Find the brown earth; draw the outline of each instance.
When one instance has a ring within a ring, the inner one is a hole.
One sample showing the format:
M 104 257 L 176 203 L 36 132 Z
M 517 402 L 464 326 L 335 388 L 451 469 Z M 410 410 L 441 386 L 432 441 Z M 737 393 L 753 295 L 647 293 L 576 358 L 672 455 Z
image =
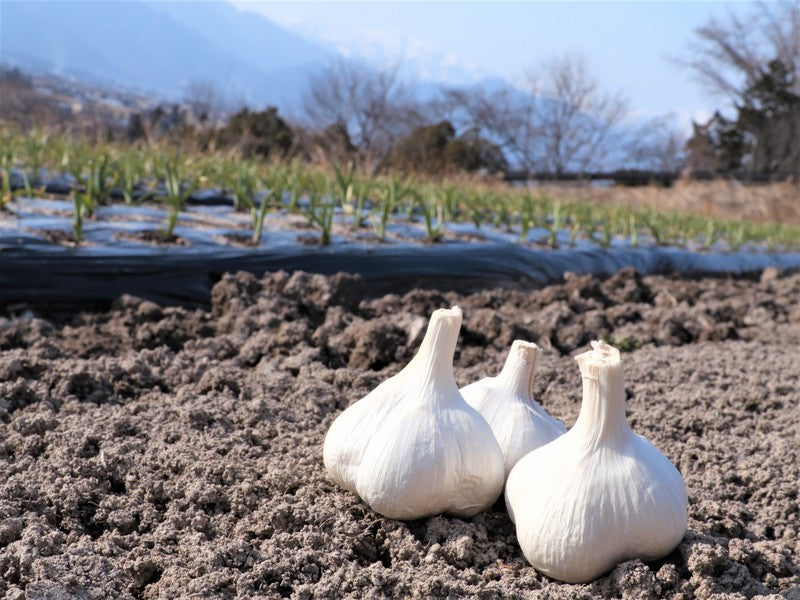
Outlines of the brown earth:
M 503 289 L 460 294 L 419 289 L 372 298 L 357 277 L 275 273 L 260 280 L 247 274 L 228 275 L 215 286 L 211 311 L 167 308 L 126 296 L 110 311 L 47 319 L 28 313 L 0 319 L 0 593 L 11 599 L 449 597 L 502 598 L 740 598 L 773 593 L 800 599 L 798 466 L 800 449 L 800 276 L 766 271 L 761 279 L 641 277 L 625 270 L 612 278 L 576 277 L 539 290 Z M 460 385 L 497 371 L 513 338 L 537 341 L 544 347 L 534 391 L 547 410 L 571 425 L 579 412 L 580 378 L 571 356 L 601 334 L 625 349 L 629 420 L 635 431 L 651 439 L 683 472 L 690 492 L 690 528 L 679 548 L 658 563 L 627 562 L 589 585 L 566 585 L 539 575 L 524 561 L 502 501 L 472 519 L 437 517 L 410 522 L 384 519 L 327 479 L 320 460 L 323 437 L 334 416 L 404 364 L 413 353 L 432 309 L 457 303 L 466 317 L 455 362 Z

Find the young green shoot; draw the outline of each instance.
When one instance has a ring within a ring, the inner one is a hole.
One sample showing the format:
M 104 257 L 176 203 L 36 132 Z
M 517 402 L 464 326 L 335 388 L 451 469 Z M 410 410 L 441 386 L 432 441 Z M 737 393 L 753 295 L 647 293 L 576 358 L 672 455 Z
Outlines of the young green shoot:
M 530 230 L 533 226 L 535 221 L 534 216 L 535 209 L 533 200 L 529 193 L 526 193 L 522 198 L 520 210 L 520 229 L 519 244 L 526 244 Z
M 559 231 L 564 225 L 564 215 L 562 209 L 561 201 L 555 201 L 553 208 L 552 220 L 549 228 L 548 243 L 552 248 L 556 248 L 558 244 L 557 239 L 557 235 Z
M 706 226 L 705 230 L 703 247 L 707 250 L 711 249 L 711 248 L 716 241 L 717 235 L 717 230 L 715 221 L 709 217 L 706 222 Z
M 282 198 L 289 174 L 284 170 L 276 170 L 271 173 L 266 182 L 267 186 L 267 192 L 262 198 L 257 210 L 254 208 L 251 212 L 251 221 L 253 225 L 253 233 L 251 239 L 251 244 L 255 246 L 259 245 L 261 240 L 264 221 L 268 210 L 271 206 L 278 207 Z
M 0 209 L 5 209 L 9 203 L 15 199 L 15 194 L 11 184 L 12 172 L 14 164 L 14 140 L 4 132 L 0 139 L 0 177 L 2 177 L 2 186 L 0 189 Z
M 613 237 L 613 224 L 611 215 L 607 211 L 603 213 L 602 222 L 602 234 L 599 240 L 600 247 L 607 248 L 611 245 Z
M 481 223 L 485 216 L 485 206 L 483 196 L 479 190 L 470 190 L 468 194 L 465 197 L 465 202 L 471 223 L 472 222 L 476 229 L 480 229 Z
M 419 204 L 424 220 L 427 241 L 432 243 L 440 240 L 443 234 L 444 206 L 439 200 L 434 189 L 430 189 L 422 194 L 418 199 Z M 436 224 L 434 226 L 434 220 L 436 220 Z
M 340 202 L 343 207 L 351 205 L 352 198 L 354 194 L 354 179 L 355 175 L 353 162 L 351 160 L 347 165 L 346 169 L 342 170 L 338 165 L 334 164 L 334 168 L 335 180 L 338 187 L 338 191 Z
M 69 165 L 77 184 L 72 193 L 76 196 L 81 196 L 80 201 L 86 216 L 92 216 L 97 207 L 107 199 L 112 191 L 117 185 L 120 174 L 113 166 L 110 154 L 105 151 L 98 154 L 80 151 L 70 158 Z
M 453 222 L 457 220 L 458 216 L 459 190 L 455 186 L 447 185 L 441 189 L 444 218 L 448 221 Z
M 743 245 L 745 241 L 746 235 L 746 227 L 744 223 L 740 223 L 729 235 L 729 246 L 732 251 L 738 251 Z
M 229 176 L 229 181 L 228 188 L 234 202 L 234 209 L 240 211 L 249 211 L 251 215 L 251 222 L 254 222 L 255 214 L 255 198 L 261 183 L 259 179 L 258 174 L 254 166 L 245 162 L 241 162 L 234 176 Z
M 379 189 L 379 205 L 375 214 L 371 215 L 370 220 L 377 238 L 381 241 L 385 241 L 386 234 L 389 217 L 394 210 L 399 200 L 408 190 L 402 187 L 395 176 L 391 173 L 388 183 Z
M 649 231 L 652 238 L 656 245 L 662 245 L 664 241 L 663 222 L 663 217 L 657 213 L 649 212 L 644 215 L 645 224 Z
M 331 233 L 336 204 L 335 200 L 329 195 L 324 193 L 327 186 L 311 185 L 307 191 L 309 203 L 306 216 L 310 223 L 320 228 L 320 245 L 329 245 L 331 241 Z
M 83 230 L 84 218 L 92 216 L 97 206 L 107 199 L 111 191 L 116 185 L 119 174 L 116 170 L 112 173 L 111 157 L 107 152 L 103 152 L 98 155 L 79 154 L 77 160 L 70 160 L 70 166 L 77 183 L 72 192 L 74 209 L 73 216 L 73 239 L 80 244 L 83 240 Z
M 165 239 L 169 240 L 173 238 L 179 215 L 186 202 L 198 186 L 199 182 L 199 176 L 188 177 L 188 169 L 191 165 L 189 160 L 182 159 L 176 155 L 162 160 L 162 173 L 166 194 L 163 198 L 167 205 L 167 219 L 166 228 L 163 232 Z
M 511 233 L 513 230 L 513 226 L 515 219 L 515 214 L 511 207 L 511 198 L 501 194 L 494 195 L 495 205 L 498 215 L 496 222 L 496 226 L 503 229 L 507 233 Z
M 353 213 L 353 224 L 356 229 L 359 229 L 364 226 L 365 215 L 364 212 L 366 202 L 373 188 L 373 183 L 368 180 L 361 180 L 354 183 L 355 207 Z
M 2 186 L 0 189 L 0 210 L 5 210 L 9 202 L 10 202 L 15 198 L 11 186 L 11 166 L 13 163 L 13 156 L 10 151 L 3 149 L 0 153 L 0 177 L 2 177 Z
M 569 247 L 575 247 L 577 238 L 580 232 L 582 226 L 579 217 L 576 213 L 572 215 L 571 219 L 569 242 Z
M 43 155 L 46 148 L 48 139 L 46 134 L 37 131 L 25 137 L 25 146 L 27 154 L 27 164 L 31 170 L 30 183 L 25 187 L 38 187 L 41 181 L 41 174 Z
M 119 184 L 119 188 L 123 196 L 124 202 L 129 205 L 133 204 L 136 200 L 136 196 L 137 186 L 141 177 L 142 167 L 137 154 L 132 152 L 127 152 L 121 160 L 121 169 Z
M 639 243 L 639 233 L 637 225 L 636 220 L 635 214 L 631 213 L 628 220 L 628 227 L 630 243 L 630 246 L 634 248 L 638 247 Z
M 288 189 L 289 195 L 288 212 L 293 213 L 297 212 L 298 203 L 303 193 L 303 189 L 305 181 L 304 173 L 295 161 L 289 167 L 283 178 L 283 185 Z

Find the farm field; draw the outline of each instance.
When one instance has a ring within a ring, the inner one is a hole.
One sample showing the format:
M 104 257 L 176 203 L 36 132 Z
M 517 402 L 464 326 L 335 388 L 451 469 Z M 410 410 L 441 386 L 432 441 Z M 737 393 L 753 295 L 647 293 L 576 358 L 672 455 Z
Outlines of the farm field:
M 800 225 L 794 219 L 793 185 L 746 186 L 723 182 L 679 184 L 671 188 L 645 187 L 535 186 L 521 189 L 489 178 L 432 179 L 392 173 L 373 175 L 358 172 L 350 165 L 321 167 L 302 163 L 243 160 L 234 153 L 181 153 L 167 147 L 100 144 L 94 147 L 65 137 L 3 133 L 0 251 L 9 259 L 0 264 L 0 303 L 35 307 L 68 304 L 79 309 L 108 304 L 125 292 L 166 304 L 209 304 L 211 287 L 222 273 L 243 270 L 258 274 L 283 269 L 332 274 L 340 270 L 360 274 L 372 283 L 390 280 L 456 280 L 557 282 L 567 272 L 609 274 L 630 266 L 644 273 L 753 273 L 767 267 L 792 268 L 800 267 Z
M 225 275 L 213 288 L 211 309 L 169 308 L 125 295 L 108 311 L 45 317 L 23 312 L 0 320 L 0 590 L 7 597 L 155 598 L 522 597 L 745 598 L 775 594 L 794 599 L 800 592 L 797 466 L 800 461 L 800 311 L 800 275 L 768 270 L 759 277 L 682 278 L 678 276 L 640 276 L 628 269 L 610 278 L 569 276 L 560 284 L 446 292 L 399 286 L 376 293 L 357 276 L 272 273 L 259 278 L 247 273 Z M 677 550 L 658 563 L 626 562 L 589 585 L 567 585 L 540 576 L 524 561 L 503 502 L 469 520 L 442 516 L 408 522 L 385 519 L 333 484 L 324 473 L 321 456 L 324 433 L 337 414 L 399 368 L 413 355 L 432 309 L 459 304 L 466 316 L 456 352 L 456 377 L 460 386 L 498 371 L 514 338 L 536 341 L 544 348 L 534 381 L 534 395 L 552 415 L 572 425 L 580 407 L 580 377 L 573 356 L 599 335 L 624 349 L 628 418 L 634 430 L 650 439 L 682 472 L 689 490 L 689 529 Z
M 800 0 L 736 2 L 540 3 L 383 3 L 238 1 L 126 2 L 0 0 L 0 21 L 7 25 L 0 46 L 0 598 L 14 600 L 271 599 L 800 600 Z
M 382 598 L 516 600 L 800 600 L 800 0 L 716 2 L 543 2 L 398 3 L 126 0 L 122 2 L 0 0 L 0 294 L 0 600 L 369 600 Z
M 91 147 L 65 138 L 3 133 L 0 177 L 0 436 L 0 591 L 5 597 L 174 598 L 504 597 L 745 598 L 775 594 L 800 598 L 798 489 L 800 370 L 800 220 L 792 184 L 753 187 L 725 182 L 680 182 L 674 187 L 511 186 L 489 177 L 442 179 L 356 172 L 352 167 L 244 160 L 234 154 L 203 154 L 111 144 Z M 628 416 L 634 431 L 647 437 L 679 468 L 689 487 L 689 530 L 676 550 L 658 562 L 627 561 L 589 585 L 562 584 L 536 573 L 524 560 L 502 498 L 490 510 L 468 519 L 440 516 L 408 522 L 385 519 L 330 481 L 322 466 L 322 438 L 335 417 L 412 358 L 432 310 L 458 304 L 465 313 L 454 366 L 460 386 L 498 372 L 514 339 L 535 341 L 544 349 L 534 382 L 535 397 L 569 427 L 579 413 L 581 380 L 573 356 L 601 337 L 624 351 Z
M 398 238 L 391 226 L 398 221 L 415 222 L 418 230 L 400 236 L 405 241 L 435 243 L 457 234 L 451 225 L 472 224 L 480 240 L 482 228 L 495 228 L 519 243 L 570 248 L 580 241 L 605 248 L 622 239 L 633 248 L 644 242 L 703 250 L 734 250 L 753 245 L 769 251 L 788 251 L 800 248 L 800 220 L 797 214 L 797 187 L 789 183 L 755 187 L 720 182 L 683 184 L 667 189 L 652 187 L 630 189 L 554 186 L 519 189 L 492 179 L 430 179 L 392 174 L 376 176 L 356 172 L 350 164 L 321 168 L 295 162 L 273 163 L 243 160 L 234 153 L 182 153 L 165 148 L 122 145 L 93 146 L 64 137 L 0 132 L 0 207 L 9 212 L 0 224 L 7 232 L 17 228 L 57 243 L 93 242 L 86 233 L 95 221 L 108 221 L 102 210 L 107 205 L 148 206 L 159 209 L 138 219 L 152 222 L 139 231 L 127 226 L 124 237 L 149 243 L 186 244 L 175 230 L 187 224 L 182 211 L 191 204 L 231 206 L 238 217 L 231 230 L 223 233 L 225 244 L 260 246 L 265 225 L 275 216 L 289 215 L 288 228 L 303 226 L 309 231 L 302 242 L 329 245 L 337 236 L 383 243 Z M 20 209 L 15 200 L 39 197 L 69 199 L 63 206 L 43 206 L 41 213 L 68 219 L 31 227 L 13 216 L 36 210 L 29 202 Z M 133 211 L 122 210 L 112 216 L 119 221 Z M 160 224 L 152 223 L 154 214 L 159 214 Z
M 491 179 L 432 179 L 394 174 L 367 175 L 347 166 L 320 167 L 296 162 L 247 161 L 232 153 L 177 153 L 169 148 L 122 145 L 89 145 L 69 138 L 32 133 L 24 136 L 3 133 L 0 249 L 9 259 L 0 266 L 0 302 L 30 305 L 68 301 L 79 308 L 132 293 L 158 302 L 208 304 L 211 286 L 223 272 L 246 270 L 257 274 L 281 269 L 333 273 L 341 270 L 361 274 L 370 281 L 419 277 L 554 282 L 566 271 L 609 274 L 629 265 L 645 273 L 676 271 L 687 273 L 754 272 L 770 266 L 789 268 L 800 266 L 800 228 L 790 215 L 792 184 L 750 187 L 721 182 L 680 184 L 672 188 L 513 187 Z M 40 268 L 57 259 L 59 269 Z M 738 207 L 745 218 L 733 219 Z

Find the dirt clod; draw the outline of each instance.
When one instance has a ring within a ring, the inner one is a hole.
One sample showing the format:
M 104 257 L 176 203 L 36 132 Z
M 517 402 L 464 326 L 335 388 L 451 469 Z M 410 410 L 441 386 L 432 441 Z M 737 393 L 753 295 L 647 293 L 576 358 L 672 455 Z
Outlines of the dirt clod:
M 130 296 L 120 298 L 109 312 L 76 314 L 67 319 L 29 313 L 0 317 L 0 595 L 9 598 L 434 598 L 697 598 L 800 597 L 800 516 L 797 473 L 800 451 L 800 275 L 766 272 L 759 280 L 730 278 L 687 279 L 641 275 L 626 269 L 612 277 L 568 276 L 563 283 L 536 290 L 498 289 L 465 294 L 421 289 L 373 296 L 358 276 L 272 273 L 260 279 L 245 273 L 225 275 L 213 289 L 211 311 L 164 307 Z M 683 473 L 690 493 L 689 530 L 677 550 L 656 563 L 629 560 L 589 585 L 567 585 L 546 578 L 527 565 L 502 502 L 470 519 L 439 516 L 406 523 L 383 518 L 326 478 L 321 459 L 322 438 L 335 416 L 403 366 L 416 350 L 431 310 L 456 304 L 464 309 L 465 319 L 456 357 L 456 376 L 461 386 L 498 371 L 514 338 L 526 338 L 544 347 L 534 384 L 535 396 L 551 414 L 572 425 L 580 407 L 580 379 L 572 356 L 600 336 L 624 349 L 630 425 L 657 445 Z

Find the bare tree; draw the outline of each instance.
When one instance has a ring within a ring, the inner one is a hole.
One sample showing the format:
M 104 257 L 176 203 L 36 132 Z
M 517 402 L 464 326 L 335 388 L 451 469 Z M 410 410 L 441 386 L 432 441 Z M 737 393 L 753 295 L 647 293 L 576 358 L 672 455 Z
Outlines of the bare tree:
M 466 121 L 465 125 L 478 129 L 491 140 L 504 148 L 519 167 L 531 171 L 545 171 L 561 174 L 569 170 L 582 171 L 599 168 L 607 162 L 618 128 L 626 114 L 626 103 L 620 96 L 603 92 L 590 74 L 584 59 L 569 55 L 552 59 L 544 63 L 535 71 L 531 70 L 516 87 L 501 88 L 488 92 L 474 89 L 448 90 L 444 96 L 451 106 L 450 110 Z M 458 122 L 458 117 L 451 116 L 452 122 Z
M 729 106 L 722 109 L 733 108 L 737 114 L 728 120 L 726 129 L 714 124 L 721 138 L 742 141 L 740 155 L 734 162 L 747 169 L 770 174 L 792 174 L 800 184 L 800 0 L 759 3 L 751 14 L 740 16 L 730 13 L 726 19 L 714 19 L 696 30 L 688 59 L 682 61 L 706 88 L 728 102 Z M 729 152 L 731 148 L 717 148 L 717 152 Z
M 193 80 L 187 84 L 184 95 L 184 100 L 190 107 L 196 118 L 202 123 L 215 120 L 221 117 L 225 114 L 227 107 L 227 102 L 224 91 L 214 83 L 207 80 Z
M 307 125 L 316 131 L 329 130 L 333 127 L 356 149 L 359 158 L 366 167 L 375 167 L 386 157 L 394 141 L 423 122 L 410 86 L 399 78 L 399 66 L 383 69 L 377 69 L 359 61 L 340 59 L 312 76 L 303 101 L 303 108 Z
M 628 131 L 626 136 L 629 141 L 625 150 L 624 157 L 626 164 L 634 168 L 669 173 L 676 173 L 682 169 L 685 161 L 686 136 L 675 124 L 674 119 L 669 117 L 661 117 L 647 120 Z
M 679 61 L 691 69 L 700 82 L 710 91 L 729 101 L 734 105 L 745 101 L 747 88 L 759 80 L 771 60 L 778 60 L 794 75 L 795 91 L 800 93 L 800 0 L 782 0 L 778 2 L 760 2 L 753 13 L 744 18 L 730 12 L 725 20 L 713 18 L 705 25 L 695 30 L 695 37 L 689 47 L 689 58 Z
M 516 88 L 504 87 L 492 90 L 471 87 L 448 89 L 444 90 L 442 99 L 436 107 L 439 120 L 447 120 L 453 124 L 457 130 L 470 130 L 487 138 L 502 148 L 509 156 L 514 164 L 524 169 L 535 170 L 540 163 L 541 155 L 539 140 L 539 133 L 536 128 L 536 96 L 521 93 Z
M 583 171 L 600 167 L 606 160 L 615 129 L 621 122 L 627 111 L 627 105 L 620 95 L 614 95 L 603 92 L 590 74 L 585 60 L 581 57 L 566 55 L 551 60 L 545 63 L 540 77 L 533 73 L 527 77 L 527 87 L 533 92 L 539 91 L 538 129 L 544 143 L 544 162 L 547 170 L 560 174 L 569 169 Z

